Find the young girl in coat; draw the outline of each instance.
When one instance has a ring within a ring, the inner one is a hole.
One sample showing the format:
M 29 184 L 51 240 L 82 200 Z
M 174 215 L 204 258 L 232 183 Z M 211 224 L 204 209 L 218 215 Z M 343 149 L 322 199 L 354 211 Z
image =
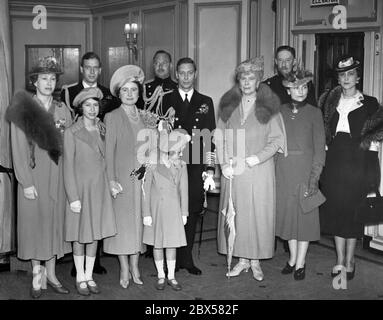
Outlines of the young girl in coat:
M 158 163 L 148 168 L 146 173 L 144 182 L 143 211 L 143 221 L 144 225 L 143 238 L 143 243 L 154 246 L 153 253 L 154 259 L 158 274 L 158 281 L 155 288 L 162 291 L 166 285 L 164 269 L 164 248 L 166 253 L 166 261 L 168 272 L 168 276 L 167 283 L 175 290 L 182 290 L 181 286 L 175 278 L 176 248 L 181 247 L 186 245 L 186 239 L 184 227 L 187 221 L 188 213 L 188 177 L 186 164 L 180 158 L 183 149 L 190 140 L 190 136 L 177 131 L 172 131 L 169 135 L 164 131 L 160 134 L 159 151 L 159 159 Z
M 116 235 L 116 225 L 112 202 L 112 197 L 109 191 L 106 173 L 105 154 L 105 126 L 97 117 L 99 113 L 99 103 L 103 95 L 99 88 L 85 88 L 75 98 L 73 104 L 83 115 L 79 120 L 64 132 L 64 180 L 68 203 L 65 220 L 65 240 L 73 243 L 73 254 L 76 271 L 76 289 L 80 295 L 99 294 L 100 290 L 93 278 L 93 272 L 98 240 Z

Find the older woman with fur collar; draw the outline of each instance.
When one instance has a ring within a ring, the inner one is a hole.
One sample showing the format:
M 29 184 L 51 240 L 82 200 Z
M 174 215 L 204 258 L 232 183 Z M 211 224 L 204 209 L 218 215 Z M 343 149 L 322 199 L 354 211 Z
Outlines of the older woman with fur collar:
M 377 151 L 374 147 L 373 141 L 379 141 L 383 139 L 382 111 L 378 104 L 376 98 L 365 95 L 356 88 L 360 77 L 360 63 L 351 56 L 345 56 L 340 59 L 336 66 L 336 71 L 338 75 L 339 86 L 320 98 L 320 106 L 324 114 L 324 121 L 327 147 L 326 162 L 321 179 L 322 190 L 327 199 L 321 210 L 320 222 L 322 232 L 333 235 L 335 240 L 337 258 L 337 262 L 331 273 L 333 277 L 339 274 L 342 270 L 346 269 L 348 281 L 352 279 L 355 273 L 355 267 L 354 252 L 357 239 L 362 237 L 364 228 L 363 224 L 355 221 L 354 216 L 355 209 L 367 195 L 373 186 L 378 184 L 379 171 Z
M 247 271 L 251 267 L 254 278 L 258 281 L 262 281 L 264 276 L 258 259 L 270 259 L 274 253 L 275 195 L 275 172 L 273 156 L 279 151 L 283 151 L 286 145 L 283 121 L 279 112 L 280 103 L 278 98 L 267 85 L 260 83 L 263 76 L 263 58 L 257 58 L 242 62 L 236 69 L 236 85 L 223 96 L 220 103 L 219 116 L 215 139 L 219 159 L 222 168 L 220 210 L 227 207 L 231 195 L 236 213 L 235 219 L 236 237 L 234 242 L 233 255 L 239 257 L 239 262 L 226 276 L 238 276 L 243 270 Z M 228 254 L 225 232 L 225 216 L 220 213 L 218 224 L 218 251 L 223 254 Z

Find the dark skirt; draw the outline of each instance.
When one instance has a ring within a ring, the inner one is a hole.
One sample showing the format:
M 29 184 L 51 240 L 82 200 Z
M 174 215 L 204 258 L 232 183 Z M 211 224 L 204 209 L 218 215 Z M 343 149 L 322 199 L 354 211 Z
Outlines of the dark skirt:
M 365 161 L 365 152 L 359 146 L 359 142 L 351 138 L 350 134 L 346 133 L 338 133 L 329 146 L 326 156 L 326 163 L 321 178 L 321 189 L 327 200 L 320 210 L 320 223 L 322 233 L 337 236 L 344 238 L 361 238 L 363 235 L 364 225 L 354 220 L 355 209 L 366 196 Z

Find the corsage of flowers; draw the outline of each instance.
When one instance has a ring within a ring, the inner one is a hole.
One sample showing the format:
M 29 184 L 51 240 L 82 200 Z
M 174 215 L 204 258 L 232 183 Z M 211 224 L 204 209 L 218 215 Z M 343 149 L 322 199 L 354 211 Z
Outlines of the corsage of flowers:
M 65 119 L 59 119 L 55 121 L 55 127 L 60 130 L 61 133 L 63 133 L 65 129 L 65 125 L 66 121 Z

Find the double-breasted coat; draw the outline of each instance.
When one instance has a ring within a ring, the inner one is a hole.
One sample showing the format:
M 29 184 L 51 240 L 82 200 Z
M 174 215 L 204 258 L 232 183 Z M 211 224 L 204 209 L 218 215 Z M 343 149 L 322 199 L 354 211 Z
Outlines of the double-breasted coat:
M 213 102 L 211 98 L 194 90 L 193 94 L 187 106 L 186 107 L 178 90 L 174 90 L 172 94 L 170 94 L 168 102 L 168 107 L 173 107 L 175 111 L 174 129 L 184 130 L 191 136 L 191 140 L 183 152 L 184 156 L 183 159 L 187 164 L 189 192 L 189 214 L 197 214 L 201 212 L 203 208 L 204 197 L 202 173 L 207 167 L 206 152 L 214 152 L 215 148 L 213 141 L 212 143 L 213 132 L 216 127 L 214 107 Z
M 117 232 L 116 236 L 104 239 L 104 251 L 107 253 L 120 255 L 142 253 L 146 251 L 146 247 L 143 243 L 142 239 L 143 233 L 143 225 L 141 205 L 142 201 L 141 185 L 142 181 L 130 178 L 130 173 L 141 165 L 137 158 L 138 151 L 142 143 L 137 140 L 137 135 L 140 130 L 145 128 L 141 118 L 135 124 L 130 120 L 122 107 L 120 107 L 106 114 L 105 120 L 106 128 L 106 161 L 108 181 L 115 181 L 121 184 L 123 191 L 117 195 L 116 199 L 112 199 L 116 218 Z
M 77 241 L 81 243 L 88 243 L 115 235 L 117 230 L 114 213 L 111 194 L 109 190 L 109 184 L 106 173 L 105 152 L 105 129 L 100 120 L 98 123 L 99 131 L 88 131 L 84 125 L 83 116 L 78 121 L 65 131 L 64 136 L 64 180 L 67 197 L 67 203 L 65 225 L 65 241 Z M 78 200 L 81 202 L 81 213 L 76 213 L 71 210 L 69 204 Z
M 62 157 L 60 157 L 57 164 L 50 158 L 47 151 L 41 148 L 36 143 L 34 149 L 35 167 L 31 169 L 30 162 L 30 150 L 28 140 L 26 134 L 12 122 L 11 125 L 11 138 L 14 170 L 18 181 L 17 198 L 17 224 L 18 246 L 17 254 L 20 259 L 50 260 L 54 255 L 58 258 L 71 251 L 70 243 L 64 241 L 64 226 L 65 204 L 66 203 L 63 176 Z M 62 103 L 53 100 L 47 112 L 52 115 L 56 125 L 60 125 L 62 129 L 71 125 L 72 121 L 69 109 Z M 32 186 L 36 187 L 37 195 L 36 199 L 32 200 L 25 198 L 23 190 Z M 35 95 L 34 98 L 43 110 L 42 104 Z
M 143 242 L 156 248 L 174 248 L 186 245 L 186 240 L 182 216 L 188 216 L 188 184 L 186 164 L 179 164 L 168 169 L 164 164 L 158 164 L 147 171 L 145 178 L 143 204 L 142 203 L 144 217 L 148 216 L 152 217 L 152 226 L 144 226 Z

